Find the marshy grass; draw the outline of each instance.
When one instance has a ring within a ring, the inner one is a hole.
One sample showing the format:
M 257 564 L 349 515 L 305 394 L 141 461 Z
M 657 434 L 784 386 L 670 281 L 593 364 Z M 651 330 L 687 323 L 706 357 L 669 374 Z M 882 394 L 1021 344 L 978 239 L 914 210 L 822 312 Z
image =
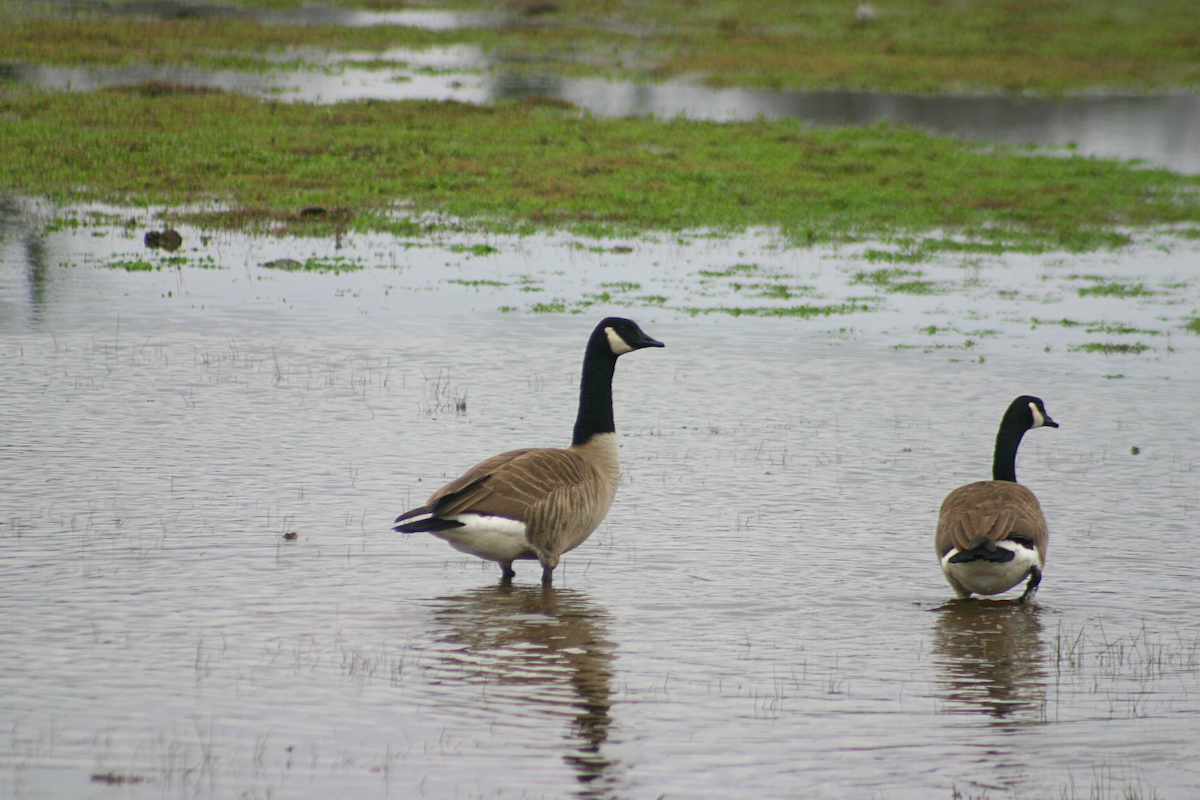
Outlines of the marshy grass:
M 1146 289 L 1142 283 L 1128 284 L 1115 282 L 1101 283 L 1091 287 L 1082 287 L 1078 289 L 1078 296 L 1083 297 L 1091 296 L 1100 297 L 1113 297 L 1124 298 L 1153 296 L 1153 292 Z
M 302 261 L 284 258 L 261 263 L 261 267 L 269 269 L 291 272 L 304 272 L 340 274 L 344 272 L 358 271 L 363 269 L 363 263 L 359 260 L 347 257 L 322 258 L 312 257 Z
M 1043 252 L 1049 250 L 1086 251 L 1121 245 L 1127 228 L 1200 221 L 1200 178 L 1093 158 L 1037 156 L 1019 149 L 972 144 L 888 124 L 814 132 L 796 121 L 717 122 L 636 118 L 597 119 L 561 102 L 529 100 L 482 107 L 446 102 L 348 102 L 335 105 L 285 104 L 212 91 L 148 93 L 137 86 L 79 94 L 36 92 L 9 94 L 1 100 L 0 188 L 64 203 L 100 201 L 137 206 L 164 205 L 177 209 L 164 217 L 200 226 L 330 237 L 357 230 L 423 238 L 442 230 L 527 234 L 559 227 L 598 237 L 661 231 L 776 229 L 794 245 L 923 235 L 922 249 Z M 224 210 L 194 211 L 185 205 L 214 202 Z M 488 255 L 489 245 L 468 245 L 465 254 Z M 312 208 L 337 210 L 321 216 L 302 213 Z
M 1081 345 L 1069 347 L 1069 352 L 1101 353 L 1105 355 L 1123 354 L 1138 355 L 1152 348 L 1139 342 L 1134 344 L 1089 342 Z
M 694 317 L 703 314 L 723 314 L 735 317 L 745 316 L 762 317 L 790 317 L 808 319 L 863 312 L 871 310 L 868 304 L 851 302 L 822 305 L 813 305 L 805 304 L 788 306 L 732 307 L 723 306 L 706 308 L 692 307 L 684 307 L 679 310 Z
M 923 273 L 919 271 L 896 268 L 886 268 L 870 271 L 862 271 L 856 272 L 852 279 L 851 284 L 865 284 L 874 286 L 886 292 L 925 295 L 939 293 L 938 285 L 935 281 L 919 280 Z
M 1153 336 L 1160 335 L 1160 331 L 1142 328 L 1136 328 L 1117 323 L 1099 322 L 1084 322 L 1063 318 L 1059 320 L 1049 320 L 1031 317 L 1031 328 L 1035 329 L 1041 325 L 1055 325 L 1070 328 L 1082 327 L 1087 333 L 1100 333 L 1114 335 L 1146 335 Z
M 1088 88 L 1136 90 L 1196 86 L 1200 81 L 1195 51 L 1200 12 L 1191 0 L 1158 0 L 1152 4 L 1112 0 L 1095 0 L 1083 5 L 1067 1 L 945 4 L 922 0 L 890 0 L 867 25 L 854 18 L 855 3 L 814 3 L 790 0 L 775 3 L 697 4 L 655 0 L 633 4 L 611 1 L 557 0 L 532 17 L 511 6 L 504 9 L 513 24 L 434 31 L 402 26 L 268 25 L 233 16 L 154 20 L 118 16 L 20 13 L 24 4 L 0 6 L 0 50 L 12 62 L 66 65 L 151 63 L 227 69 L 261 69 L 304 62 L 294 49 L 379 54 L 395 48 L 424 49 L 464 44 L 477 46 L 507 69 L 652 80 L 697 76 L 711 85 L 763 88 L 861 88 L 928 92 L 953 90 L 1057 93 Z M 483 0 L 458 0 L 456 8 L 495 13 L 497 4 Z M 363 0 L 334 5 L 395 11 L 395 5 Z M 237 5 L 291 9 L 303 3 L 270 1 Z

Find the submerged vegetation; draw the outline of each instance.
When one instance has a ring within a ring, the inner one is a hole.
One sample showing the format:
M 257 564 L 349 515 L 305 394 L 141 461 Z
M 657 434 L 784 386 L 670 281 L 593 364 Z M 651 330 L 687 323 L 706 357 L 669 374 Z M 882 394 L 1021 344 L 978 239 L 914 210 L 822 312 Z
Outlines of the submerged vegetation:
M 1137 355 L 1152 348 L 1141 343 L 1129 344 L 1099 343 L 1093 342 L 1074 347 L 1068 348 L 1072 351 L 1078 351 L 1090 353 L 1101 353 L 1105 355 L 1120 354 L 1130 354 Z
M 1128 227 L 1200 222 L 1200 179 L 1108 160 L 1034 155 L 1021 150 L 986 147 L 888 125 L 816 131 L 794 121 L 716 122 L 636 118 L 598 119 L 560 101 L 526 100 L 486 108 L 450 102 L 348 102 L 330 106 L 277 103 L 221 92 L 152 84 L 85 93 L 23 92 L 1 98 L 0 187 L 65 202 L 106 201 L 123 204 L 208 205 L 208 211 L 178 210 L 169 217 L 202 225 L 329 235 L 348 230 L 378 230 L 411 237 L 465 224 L 482 231 L 527 232 L 562 226 L 590 235 L 707 229 L 777 228 L 798 244 L 918 234 L 911 251 L 1091 250 L 1128 242 Z

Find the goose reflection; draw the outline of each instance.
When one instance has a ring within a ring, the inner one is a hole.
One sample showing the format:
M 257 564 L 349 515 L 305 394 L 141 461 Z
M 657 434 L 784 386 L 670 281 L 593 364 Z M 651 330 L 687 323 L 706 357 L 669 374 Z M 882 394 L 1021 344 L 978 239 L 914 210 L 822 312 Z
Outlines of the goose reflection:
M 555 717 L 565 711 L 572 716 L 568 738 L 575 746 L 562 756 L 575 770 L 580 785 L 579 798 L 605 798 L 613 796 L 614 764 L 601 753 L 611 722 L 610 711 L 615 644 L 607 639 L 608 615 L 579 592 L 547 586 L 529 587 L 503 584 L 440 600 L 434 619 L 446 628 L 436 662 L 425 676 L 435 682 L 465 682 L 482 685 L 488 702 L 509 701 L 518 709 L 542 718 L 548 710 Z
M 1046 701 L 1046 676 L 1045 653 L 1038 607 L 1005 602 L 972 600 L 952 602 L 939 609 L 934 629 L 933 652 L 941 673 L 937 681 L 937 690 L 950 713 L 981 713 L 989 715 L 997 725 L 1032 724 L 1044 721 Z

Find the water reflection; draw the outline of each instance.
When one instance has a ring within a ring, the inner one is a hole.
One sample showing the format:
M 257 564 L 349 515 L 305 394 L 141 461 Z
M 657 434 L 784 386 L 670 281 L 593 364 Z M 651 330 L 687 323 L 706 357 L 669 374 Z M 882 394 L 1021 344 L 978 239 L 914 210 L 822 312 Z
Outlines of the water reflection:
M 17 198 L 0 194 L 0 243 L 10 238 L 15 243 L 20 243 L 13 251 L 21 253 L 18 261 L 25 264 L 25 282 L 28 288 L 28 305 L 35 313 L 39 313 L 46 303 L 51 279 L 47 239 L 35 229 L 31 223 L 29 211 Z M 0 316 L 6 316 L 7 310 L 0 301 Z M 7 253 L 0 249 L 0 264 L 6 259 Z
M 1037 607 L 1005 602 L 972 600 L 951 602 L 939 610 L 934 629 L 933 650 L 940 674 L 936 682 L 938 693 L 950 713 L 984 713 L 996 724 L 1006 726 L 1041 723 L 1045 720 L 1046 683 L 1045 650 L 1042 639 L 1042 628 Z
M 267 9 L 240 7 L 182 0 L 135 0 L 126 3 L 89 2 L 73 2 L 46 5 L 52 12 L 61 15 L 77 9 L 113 15 L 165 20 L 194 19 L 246 19 L 265 24 L 292 25 L 331 25 L 349 27 L 366 27 L 388 25 L 416 27 L 428 30 L 444 30 L 502 25 L 510 21 L 511 15 L 507 14 L 419 9 L 380 11 L 342 8 L 311 4 L 289 9 Z
M 601 752 L 612 722 L 610 712 L 615 644 L 607 639 L 608 615 L 579 592 L 551 587 L 499 586 L 476 589 L 460 596 L 439 600 L 434 620 L 447 631 L 440 639 L 438 663 L 426 673 L 431 682 L 462 682 L 485 686 L 488 702 L 506 701 L 515 704 L 518 716 L 544 717 L 547 711 L 556 717 L 569 708 L 572 717 L 568 739 L 575 745 L 562 757 L 574 768 L 579 785 L 578 797 L 603 799 L 612 795 L 615 763 Z

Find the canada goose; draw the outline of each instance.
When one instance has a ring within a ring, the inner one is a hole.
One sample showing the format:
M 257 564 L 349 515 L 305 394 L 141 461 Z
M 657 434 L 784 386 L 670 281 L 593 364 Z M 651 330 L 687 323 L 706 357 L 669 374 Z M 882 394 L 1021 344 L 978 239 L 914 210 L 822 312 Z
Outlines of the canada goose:
M 1060 427 L 1049 416 L 1041 399 L 1029 395 L 1015 398 L 1004 414 L 996 440 L 992 480 L 976 482 L 957 488 L 946 497 L 940 509 L 935 541 L 936 550 L 944 575 L 959 597 L 965 599 L 972 594 L 993 595 L 1007 591 L 1028 576 L 1028 585 L 1018 601 L 1023 603 L 1032 596 L 1040 583 L 1048 541 L 1048 531 L 1044 515 L 1034 494 L 1016 482 L 1015 461 L 1020 441 L 1027 430 L 1040 427 Z
M 612 406 L 612 380 L 618 356 L 645 347 L 665 346 L 647 335 L 632 320 L 610 317 L 600 321 L 589 338 L 583 364 L 579 406 L 571 445 L 566 449 L 546 448 L 513 450 L 482 461 L 434 493 L 423 506 L 400 515 L 394 522 L 422 518 L 394 526 L 401 533 L 427 532 L 445 540 L 457 550 L 502 564 L 504 582 L 514 578 L 513 560 L 537 559 L 543 567 L 542 582 L 548 584 L 562 554 L 582 544 L 603 520 L 615 496 L 619 478 L 619 460 Z

